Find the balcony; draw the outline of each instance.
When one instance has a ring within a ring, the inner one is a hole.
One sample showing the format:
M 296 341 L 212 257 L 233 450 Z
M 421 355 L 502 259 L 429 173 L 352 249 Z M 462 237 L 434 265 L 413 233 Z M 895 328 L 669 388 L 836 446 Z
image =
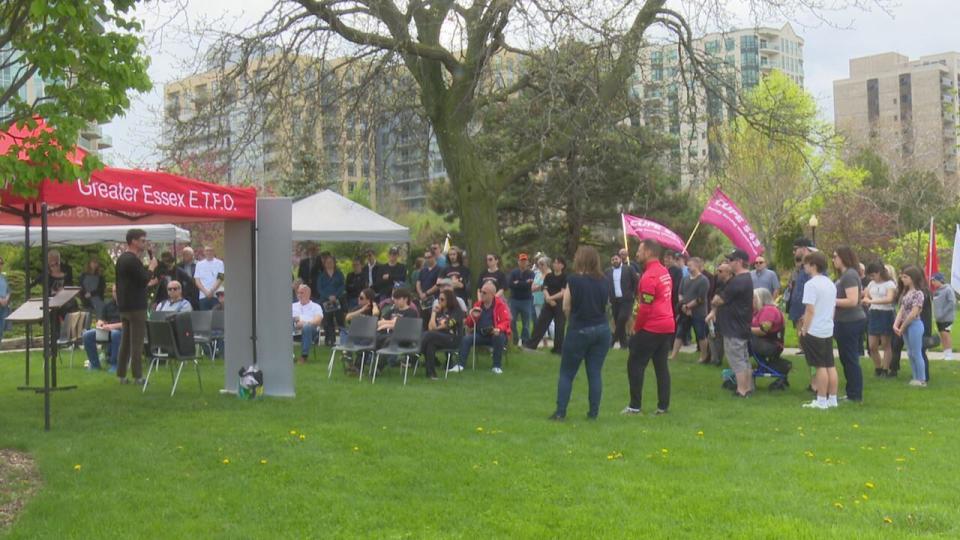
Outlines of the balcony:
M 781 51 L 779 45 L 762 40 L 761 40 L 759 44 L 759 51 L 765 53 L 775 55 L 779 55 Z
M 81 131 L 80 135 L 85 138 L 90 140 L 99 139 L 102 135 L 101 129 L 98 124 L 92 123 L 87 123 Z
M 97 144 L 98 150 L 103 150 L 108 149 L 113 147 L 112 141 L 112 137 L 108 135 L 103 135 L 99 140 Z

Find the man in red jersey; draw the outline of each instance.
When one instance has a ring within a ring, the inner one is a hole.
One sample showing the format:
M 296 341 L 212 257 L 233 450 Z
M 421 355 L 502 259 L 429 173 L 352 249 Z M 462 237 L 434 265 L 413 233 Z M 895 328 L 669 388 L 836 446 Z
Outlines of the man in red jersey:
M 636 255 L 637 262 L 644 268 L 637 292 L 638 303 L 634 327 L 634 333 L 629 342 L 628 377 L 630 389 L 630 403 L 621 413 L 629 415 L 640 414 L 644 374 L 648 363 L 652 358 L 657 379 L 658 405 L 655 414 L 665 414 L 669 408 L 670 392 L 670 376 L 668 366 L 668 357 L 676 328 L 672 302 L 672 281 L 668 271 L 660 261 L 663 249 L 658 242 L 648 239 L 641 242 Z

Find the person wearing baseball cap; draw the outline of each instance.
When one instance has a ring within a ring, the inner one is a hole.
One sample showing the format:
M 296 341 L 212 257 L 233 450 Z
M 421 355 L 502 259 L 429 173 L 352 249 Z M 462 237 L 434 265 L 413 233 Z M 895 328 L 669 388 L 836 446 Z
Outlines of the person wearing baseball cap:
M 946 284 L 944 275 L 938 271 L 931 276 L 931 288 L 933 292 L 933 312 L 940 338 L 945 360 L 953 360 L 951 335 L 956 309 L 956 298 L 953 288 Z
M 397 246 L 391 246 L 388 252 L 388 264 L 380 265 L 376 268 L 376 284 L 374 288 L 380 299 L 391 297 L 393 290 L 406 286 L 407 276 L 406 266 L 398 261 L 400 251 Z
M 749 358 L 748 345 L 751 334 L 751 328 L 753 305 L 753 283 L 749 273 L 749 255 L 741 249 L 734 249 L 725 257 L 731 269 L 732 277 L 726 284 L 722 292 L 714 297 L 711 303 L 712 309 L 707 318 L 707 323 L 715 321 L 717 331 L 723 338 L 724 352 L 731 369 L 735 373 L 737 382 L 736 397 L 749 397 L 753 392 L 752 366 Z

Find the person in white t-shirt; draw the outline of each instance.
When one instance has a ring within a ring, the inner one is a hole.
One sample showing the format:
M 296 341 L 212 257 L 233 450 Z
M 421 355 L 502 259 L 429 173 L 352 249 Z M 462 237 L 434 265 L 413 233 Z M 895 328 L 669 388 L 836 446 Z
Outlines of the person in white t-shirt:
M 216 306 L 217 302 L 215 291 L 223 284 L 224 276 L 224 264 L 222 260 L 216 258 L 212 247 L 204 246 L 204 259 L 196 263 L 194 274 L 195 282 L 199 292 L 199 310 L 211 310 Z
M 869 355 L 875 365 L 875 376 L 888 376 L 892 354 L 892 342 L 897 286 L 883 264 L 875 262 L 869 264 L 866 269 L 866 274 L 871 280 L 866 288 L 862 304 L 869 307 L 868 316 L 868 345 Z
M 827 409 L 837 406 L 838 375 L 833 354 L 834 313 L 836 305 L 837 290 L 833 282 L 825 274 L 828 265 L 822 252 L 814 252 L 806 255 L 803 260 L 803 268 L 811 278 L 804 285 L 802 302 L 806 308 L 798 329 L 802 348 L 808 362 L 816 371 L 811 385 L 817 394 L 816 400 L 802 405 L 806 408 Z
M 302 284 L 297 288 L 297 301 L 292 303 L 292 310 L 294 334 L 301 334 L 301 355 L 299 363 L 306 364 L 311 345 L 316 341 L 316 337 L 323 320 L 323 311 L 321 306 L 311 300 L 311 290 L 309 286 Z

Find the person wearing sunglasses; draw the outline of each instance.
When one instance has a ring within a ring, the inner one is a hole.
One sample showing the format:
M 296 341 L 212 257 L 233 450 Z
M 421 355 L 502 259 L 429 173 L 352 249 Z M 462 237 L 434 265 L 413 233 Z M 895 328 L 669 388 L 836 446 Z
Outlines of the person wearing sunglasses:
M 763 288 L 768 290 L 773 298 L 777 299 L 780 289 L 780 282 L 779 277 L 776 272 L 770 270 L 764 257 L 756 257 L 754 264 L 754 269 L 750 273 L 754 289 Z
M 192 305 L 182 295 L 182 286 L 179 281 L 173 280 L 168 282 L 166 289 L 168 295 L 167 299 L 157 304 L 156 311 L 161 312 L 187 312 L 192 311 Z

